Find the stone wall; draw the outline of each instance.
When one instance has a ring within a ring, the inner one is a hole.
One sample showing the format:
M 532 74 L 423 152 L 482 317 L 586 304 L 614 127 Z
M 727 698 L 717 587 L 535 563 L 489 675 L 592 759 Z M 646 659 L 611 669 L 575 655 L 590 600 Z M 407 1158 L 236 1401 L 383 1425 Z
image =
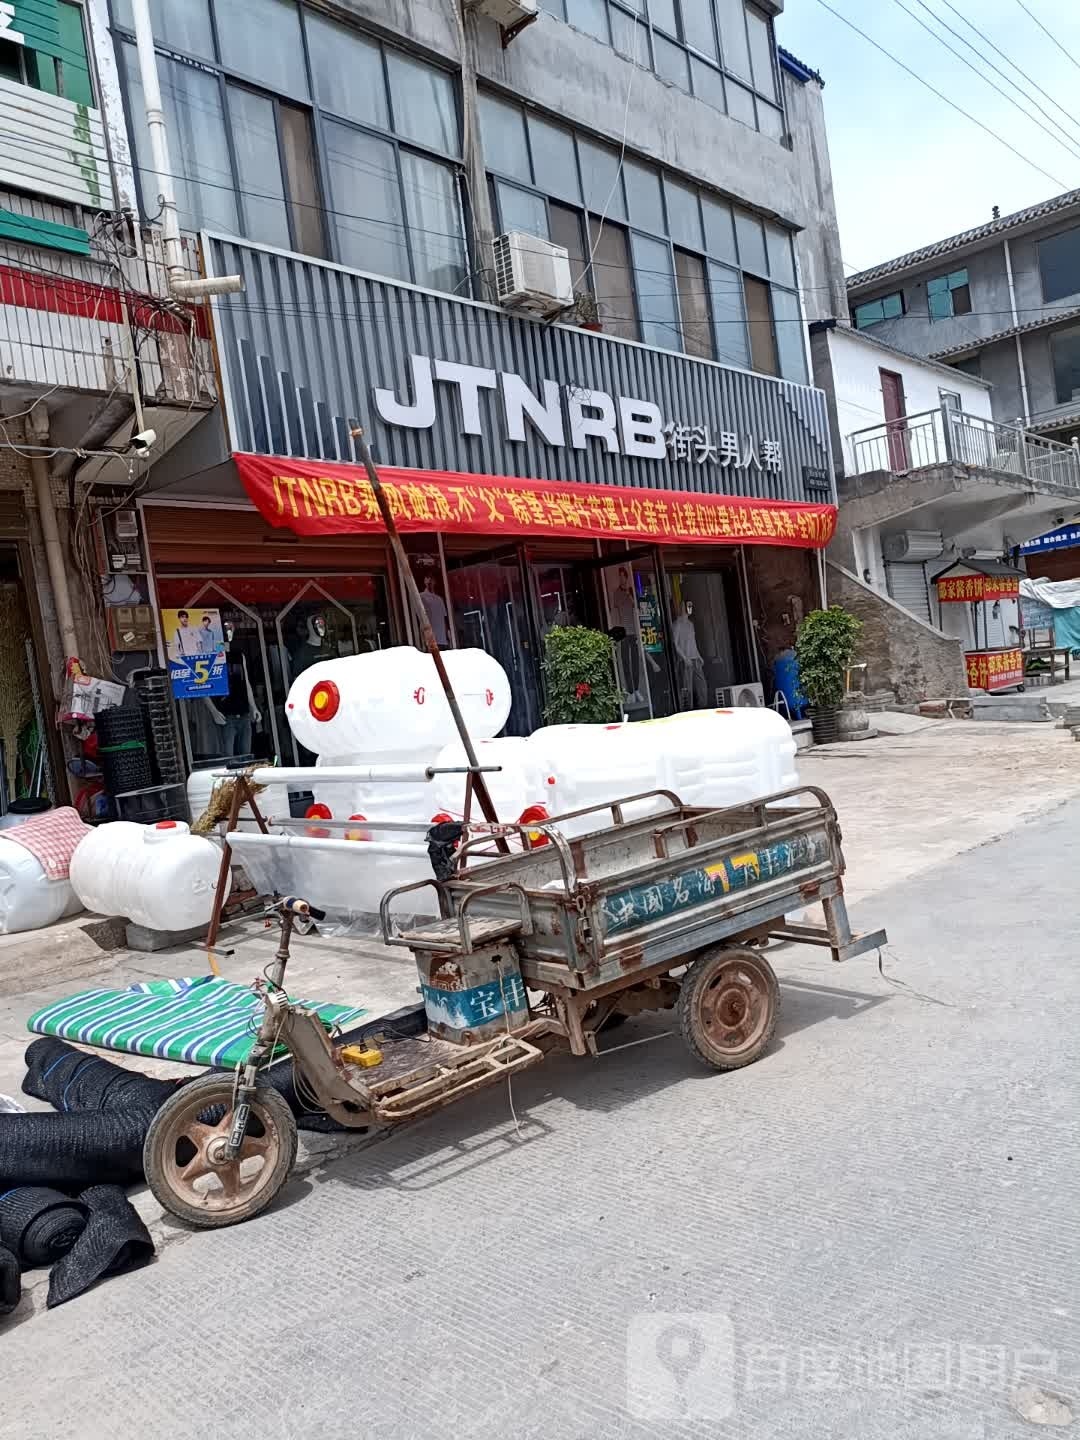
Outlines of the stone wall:
M 863 622 L 859 658 L 867 663 L 866 692 L 892 691 L 899 705 L 910 706 L 925 700 L 967 697 L 968 689 L 961 643 L 939 633 L 832 561 L 827 562 L 827 579 L 830 604 L 841 605 Z
M 781 651 L 794 646 L 798 619 L 821 604 L 816 556 L 813 552 L 792 548 L 768 546 L 747 546 L 746 550 L 748 587 L 750 595 L 752 621 L 763 665 L 767 673 L 763 678 L 771 680 L 771 663 Z

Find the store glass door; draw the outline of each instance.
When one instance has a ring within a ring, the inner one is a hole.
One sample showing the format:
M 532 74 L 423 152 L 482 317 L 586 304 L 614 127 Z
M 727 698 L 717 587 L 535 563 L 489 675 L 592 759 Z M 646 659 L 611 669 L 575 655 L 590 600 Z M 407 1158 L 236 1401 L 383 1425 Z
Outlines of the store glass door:
M 737 567 L 733 558 L 731 564 L 716 568 L 668 568 L 666 572 L 672 627 L 672 656 L 675 680 L 676 708 L 680 711 L 715 707 L 723 702 L 725 689 L 753 679 L 753 666 L 737 624 L 743 614 Z
M 500 663 L 508 676 L 513 698 L 510 715 L 503 732 L 508 735 L 530 735 L 541 723 L 538 663 L 526 601 L 526 592 L 519 555 L 515 553 L 449 569 L 450 600 L 459 647 L 483 649 Z
M 606 614 L 606 626 L 615 643 L 616 674 L 624 696 L 624 713 L 633 721 L 671 714 L 675 708 L 669 654 L 670 644 L 656 565 L 651 557 L 617 560 L 600 567 L 601 601 Z

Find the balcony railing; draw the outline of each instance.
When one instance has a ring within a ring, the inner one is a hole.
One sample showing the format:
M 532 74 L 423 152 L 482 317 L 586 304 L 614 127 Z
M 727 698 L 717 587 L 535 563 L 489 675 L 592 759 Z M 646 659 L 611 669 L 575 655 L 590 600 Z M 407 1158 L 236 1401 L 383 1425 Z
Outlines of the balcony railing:
M 1014 474 L 1061 489 L 1080 490 L 1080 447 L 1048 439 L 1019 427 L 993 421 L 945 406 L 855 432 L 847 438 L 855 475 L 886 471 L 901 475 L 927 466 L 956 463 L 1004 474 Z

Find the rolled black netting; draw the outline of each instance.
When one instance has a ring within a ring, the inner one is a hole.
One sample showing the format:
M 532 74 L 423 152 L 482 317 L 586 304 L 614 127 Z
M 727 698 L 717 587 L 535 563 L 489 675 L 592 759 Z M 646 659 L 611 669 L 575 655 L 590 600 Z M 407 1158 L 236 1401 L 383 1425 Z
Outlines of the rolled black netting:
M 21 1273 L 17 1258 L 8 1250 L 0 1245 L 0 1315 L 11 1313 L 17 1306 L 21 1297 Z
M 47 1307 L 53 1308 L 82 1294 L 101 1279 L 126 1272 L 148 1263 L 154 1254 L 154 1245 L 147 1228 L 121 1189 L 110 1184 L 86 1189 L 79 1198 L 87 1213 L 86 1228 L 72 1249 L 54 1265 L 50 1277 Z
M 0 1194 L 0 1245 L 15 1254 L 23 1270 L 50 1265 L 71 1250 L 86 1226 L 86 1210 L 80 1203 L 57 1191 L 46 1187 L 21 1187 Z
M 73 1047 L 64 1040 L 53 1037 L 43 1037 L 31 1042 L 25 1053 L 27 1072 L 22 1085 L 24 1093 L 51 1104 L 58 1110 L 67 1113 L 93 1111 L 142 1109 L 156 1111 L 183 1081 L 154 1079 Z
M 152 1109 L 140 1108 L 128 1112 L 110 1111 L 63 1114 L 42 1113 L 0 1114 L 0 1191 L 22 1186 L 47 1186 L 74 1193 L 90 1185 L 107 1184 L 132 1185 L 143 1179 L 142 1144 L 154 1113 Z

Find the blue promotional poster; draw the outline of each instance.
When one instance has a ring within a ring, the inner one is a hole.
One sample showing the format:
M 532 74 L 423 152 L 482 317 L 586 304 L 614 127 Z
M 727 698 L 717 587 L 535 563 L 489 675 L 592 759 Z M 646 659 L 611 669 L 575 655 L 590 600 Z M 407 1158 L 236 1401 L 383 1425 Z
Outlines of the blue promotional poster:
M 163 630 L 167 646 L 172 694 L 178 699 L 225 697 L 229 693 L 224 634 L 219 609 L 196 609 L 162 610 Z

